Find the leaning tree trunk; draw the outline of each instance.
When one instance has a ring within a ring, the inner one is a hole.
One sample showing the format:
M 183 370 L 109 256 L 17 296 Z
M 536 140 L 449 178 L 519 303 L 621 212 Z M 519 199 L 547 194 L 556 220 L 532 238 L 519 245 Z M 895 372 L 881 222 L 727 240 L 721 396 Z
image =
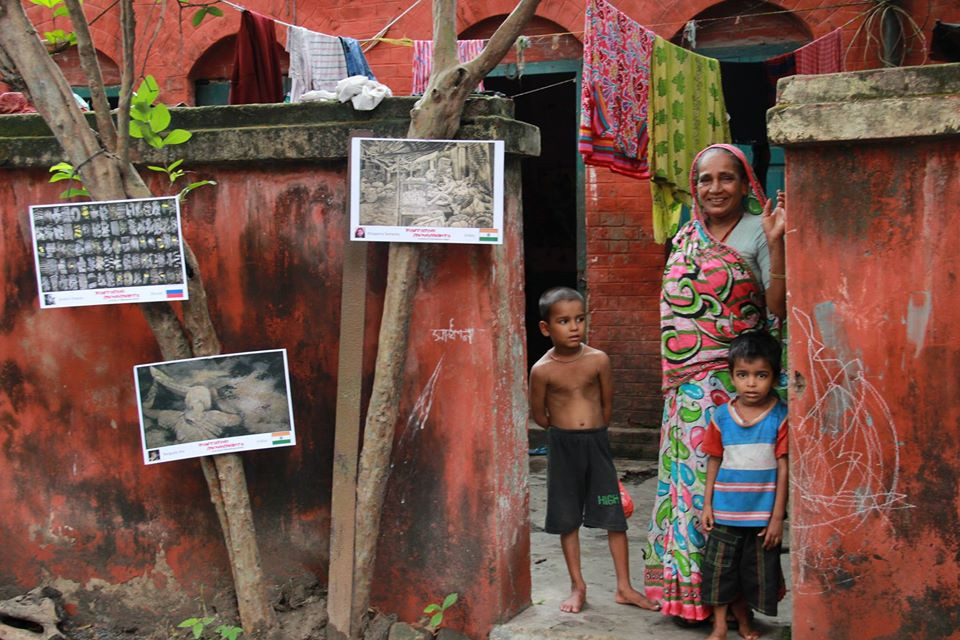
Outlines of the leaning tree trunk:
M 385 496 L 395 427 L 398 418 L 399 392 L 403 367 L 407 352 L 410 320 L 422 249 L 420 245 L 409 243 L 390 244 L 385 300 L 380 327 L 374 382 L 366 419 L 357 488 L 353 608 L 350 633 L 352 638 L 360 638 L 370 599 L 370 590 L 375 564 L 382 508 Z M 412 111 L 407 137 L 414 139 L 449 139 L 457 133 L 465 100 L 482 79 L 503 58 L 535 11 L 540 0 L 522 0 L 496 31 L 481 54 L 470 62 L 460 64 L 457 57 L 456 0 L 433 0 L 433 21 L 434 43 L 432 73 L 425 92 Z
M 98 64 L 87 25 L 78 0 L 65 0 L 74 25 L 81 63 L 90 83 L 99 135 L 90 128 L 59 68 L 51 59 L 25 14 L 19 0 L 0 0 L 0 71 L 19 76 L 39 113 L 43 117 L 92 196 L 100 200 L 151 197 L 152 193 L 128 160 L 129 136 L 126 125 L 129 116 L 122 108 L 119 117 L 120 127 L 115 127 L 108 110 Z M 224 535 L 231 564 L 242 625 L 247 633 L 253 635 L 274 629 L 276 624 L 275 614 L 267 599 L 241 458 L 234 453 L 201 460 L 203 469 Z M 189 297 L 183 304 L 184 318 L 191 341 L 169 303 L 144 303 L 139 306 L 156 338 L 164 360 L 219 354 L 220 345 L 209 315 L 204 288 L 195 256 L 185 242 Z M 129 89 L 132 83 L 133 33 L 134 22 L 131 0 L 122 0 L 121 15 L 124 49 L 124 63 L 122 106 L 129 106 Z

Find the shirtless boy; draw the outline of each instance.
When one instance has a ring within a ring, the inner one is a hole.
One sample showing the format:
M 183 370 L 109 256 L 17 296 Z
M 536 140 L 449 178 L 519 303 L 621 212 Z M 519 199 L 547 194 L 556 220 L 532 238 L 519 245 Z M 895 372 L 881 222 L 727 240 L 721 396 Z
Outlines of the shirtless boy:
M 613 464 L 606 428 L 612 416 L 612 377 L 610 361 L 605 353 L 584 343 L 586 315 L 584 299 L 580 293 L 566 286 L 547 290 L 539 299 L 540 331 L 552 340 L 553 346 L 531 369 L 529 393 L 532 417 L 538 425 L 548 429 L 548 501 L 545 531 L 560 534 L 562 550 L 571 581 L 571 594 L 560 606 L 561 611 L 578 613 L 586 603 L 586 584 L 581 573 L 579 530 L 581 525 L 606 529 L 617 581 L 616 602 L 658 611 L 659 606 L 634 589 L 630 579 L 626 521 L 620 501 L 617 474 Z

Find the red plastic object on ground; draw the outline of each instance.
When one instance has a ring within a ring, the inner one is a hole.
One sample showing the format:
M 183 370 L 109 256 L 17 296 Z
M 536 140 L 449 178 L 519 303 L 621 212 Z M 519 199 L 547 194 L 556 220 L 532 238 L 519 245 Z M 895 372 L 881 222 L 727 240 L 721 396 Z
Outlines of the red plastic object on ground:
M 621 503 L 623 508 L 625 517 L 628 518 L 634 513 L 634 502 L 622 483 L 618 480 Z

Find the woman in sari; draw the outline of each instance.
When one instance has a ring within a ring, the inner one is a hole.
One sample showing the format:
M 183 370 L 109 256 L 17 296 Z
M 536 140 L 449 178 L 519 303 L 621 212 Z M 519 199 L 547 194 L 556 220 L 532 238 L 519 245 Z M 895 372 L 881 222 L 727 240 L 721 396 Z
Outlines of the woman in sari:
M 701 524 L 707 458 L 699 448 L 715 407 L 728 401 L 733 390 L 726 359 L 729 342 L 743 331 L 768 326 L 768 313 L 782 320 L 785 310 L 783 195 L 778 193 L 776 205 L 765 196 L 742 152 L 732 145 L 718 144 L 702 150 L 691 168 L 692 219 L 677 232 L 664 272 L 661 302 L 662 385 L 665 396 L 659 460 L 658 487 L 645 550 L 645 581 L 647 598 L 662 603 L 662 613 L 674 616 L 677 623 L 706 620 L 712 610 L 700 598 L 702 552 L 706 543 Z

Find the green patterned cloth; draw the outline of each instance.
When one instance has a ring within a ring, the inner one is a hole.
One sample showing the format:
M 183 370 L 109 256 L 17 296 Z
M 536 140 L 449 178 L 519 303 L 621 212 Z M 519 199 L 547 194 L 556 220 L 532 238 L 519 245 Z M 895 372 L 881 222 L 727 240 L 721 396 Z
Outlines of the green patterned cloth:
M 689 178 L 692 163 L 698 151 L 711 144 L 730 141 L 730 131 L 723 97 L 719 62 L 715 59 L 704 57 L 677 46 L 657 36 L 652 54 L 650 103 L 648 113 L 650 137 L 649 154 L 653 208 L 653 225 L 656 242 L 664 242 L 676 233 L 683 204 L 691 205 Z

